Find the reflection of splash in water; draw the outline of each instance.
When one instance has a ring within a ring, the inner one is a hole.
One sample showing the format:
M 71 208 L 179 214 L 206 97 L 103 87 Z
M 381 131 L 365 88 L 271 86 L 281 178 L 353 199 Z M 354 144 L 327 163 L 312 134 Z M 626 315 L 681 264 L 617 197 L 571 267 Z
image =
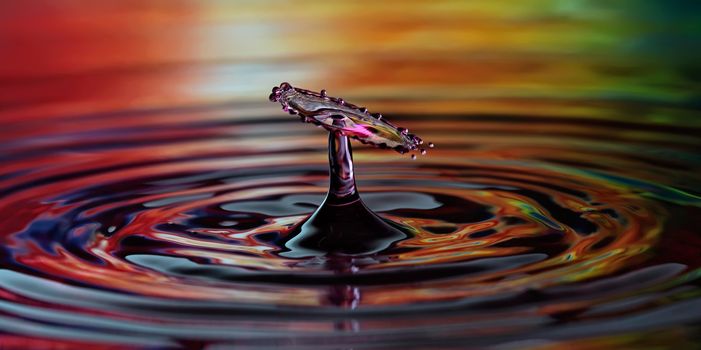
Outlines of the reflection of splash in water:
M 499 117 L 435 117 L 429 125 L 405 115 L 404 122 L 426 131 L 443 146 L 421 162 L 396 161 L 394 154 L 357 149 L 362 175 L 359 182 L 365 204 L 382 218 L 407 229 L 405 238 L 367 256 L 285 256 L 290 234 L 323 201 L 328 178 L 321 140 L 310 130 L 276 119 L 232 119 L 216 107 L 201 110 L 202 121 L 138 126 L 138 117 L 126 130 L 119 112 L 105 118 L 103 124 L 83 134 L 109 138 L 109 143 L 54 136 L 43 143 L 23 142 L 1 163 L 0 238 L 2 305 L 12 312 L 0 321 L 7 332 L 25 334 L 160 345 L 195 340 L 206 343 L 246 342 L 263 346 L 294 338 L 302 344 L 311 337 L 338 340 L 334 330 L 343 329 L 382 346 L 395 343 L 417 327 L 430 325 L 441 332 L 440 339 L 486 346 L 526 337 L 553 340 L 596 336 L 611 329 L 630 332 L 698 321 L 698 241 L 693 230 L 699 210 L 699 197 L 674 182 L 683 178 L 691 189 L 696 182 L 669 157 L 654 157 L 674 151 L 687 169 L 697 167 L 689 147 L 697 136 L 681 127 L 651 128 L 643 124 L 561 118 Z M 639 132 L 622 139 L 598 140 L 599 136 L 622 126 Z M 519 126 L 549 131 L 548 137 L 526 137 Z M 639 152 L 650 137 L 672 142 L 655 144 L 653 152 Z M 416 346 L 431 344 L 435 336 L 417 336 Z M 150 117 L 169 119 L 173 114 L 154 115 Z M 133 332 L 144 337 L 121 336 Z

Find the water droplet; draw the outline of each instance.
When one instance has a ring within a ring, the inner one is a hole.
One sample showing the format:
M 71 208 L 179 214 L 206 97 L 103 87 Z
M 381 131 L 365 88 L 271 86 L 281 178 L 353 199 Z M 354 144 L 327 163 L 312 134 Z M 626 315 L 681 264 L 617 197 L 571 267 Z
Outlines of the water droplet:
M 426 149 L 422 148 L 420 150 L 421 155 L 425 155 L 427 153 Z
M 435 147 L 434 143 L 430 142 L 429 142 L 428 146 L 430 147 L 428 148 L 434 148 Z
M 320 92 L 320 96 L 326 98 L 327 96 L 327 91 L 324 89 L 323 88 Z
M 416 159 L 416 155 L 414 154 L 412 154 L 411 157 L 412 160 L 415 160 Z

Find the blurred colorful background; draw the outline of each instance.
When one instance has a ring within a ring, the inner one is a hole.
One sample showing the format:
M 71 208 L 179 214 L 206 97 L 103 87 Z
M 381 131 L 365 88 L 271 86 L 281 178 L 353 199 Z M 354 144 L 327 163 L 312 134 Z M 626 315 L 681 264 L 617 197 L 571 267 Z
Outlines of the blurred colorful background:
M 281 79 L 303 87 L 341 92 L 344 97 L 382 100 L 374 106 L 401 111 L 429 107 L 436 112 L 469 112 L 546 114 L 574 114 L 588 115 L 608 102 L 646 102 L 631 118 L 650 120 L 689 116 L 699 103 L 701 6 L 695 1 L 642 1 L 561 0 L 493 1 L 205 1 L 5 1 L 0 4 L 0 106 L 3 120 L 30 117 L 41 118 L 59 113 L 77 113 L 236 101 L 260 102 Z

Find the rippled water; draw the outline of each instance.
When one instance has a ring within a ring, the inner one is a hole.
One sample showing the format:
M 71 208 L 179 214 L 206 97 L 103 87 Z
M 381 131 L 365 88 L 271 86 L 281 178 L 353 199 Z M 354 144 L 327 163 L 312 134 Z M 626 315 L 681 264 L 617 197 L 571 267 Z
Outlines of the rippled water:
M 376 253 L 360 255 L 290 254 L 285 245 L 296 225 L 308 217 L 322 201 L 329 185 L 325 133 L 262 103 L 116 111 L 99 115 L 55 116 L 50 126 L 35 128 L 19 121 L 6 123 L 0 158 L 0 328 L 5 334 L 62 340 L 160 347 L 240 346 L 245 347 L 351 348 L 504 347 L 549 346 L 583 338 L 588 346 L 609 346 L 655 342 L 685 346 L 697 343 L 701 312 L 699 210 L 700 129 L 693 126 L 610 117 L 604 118 L 466 114 L 394 113 L 391 118 L 439 145 L 415 161 L 392 152 L 355 144 L 357 185 L 367 206 L 387 220 L 402 226 L 407 237 Z

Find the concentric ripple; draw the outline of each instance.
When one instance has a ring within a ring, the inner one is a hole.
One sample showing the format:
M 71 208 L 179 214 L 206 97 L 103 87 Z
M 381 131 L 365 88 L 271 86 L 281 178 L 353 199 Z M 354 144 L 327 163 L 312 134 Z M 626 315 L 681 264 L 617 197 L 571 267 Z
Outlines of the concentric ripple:
M 56 118 L 54 129 L 23 130 L 20 123 L 7 126 L 17 132 L 4 141 L 0 177 L 0 329 L 7 333 L 42 338 L 152 346 L 271 346 L 278 345 L 380 348 L 419 348 L 433 344 L 481 347 L 528 339 L 543 347 L 568 340 L 645 331 L 693 333 L 701 318 L 699 275 L 701 241 L 697 236 L 701 199 L 693 190 L 698 188 L 700 129 L 617 120 L 558 117 L 421 115 L 392 116 L 441 145 L 431 155 L 412 161 L 390 152 L 355 146 L 357 183 L 365 203 L 381 216 L 411 229 L 411 236 L 374 255 L 288 258 L 284 244 L 294 226 L 311 214 L 323 199 L 328 185 L 325 133 L 278 116 L 270 107 L 222 105 L 101 115 L 100 123 L 84 123 L 89 117 Z

